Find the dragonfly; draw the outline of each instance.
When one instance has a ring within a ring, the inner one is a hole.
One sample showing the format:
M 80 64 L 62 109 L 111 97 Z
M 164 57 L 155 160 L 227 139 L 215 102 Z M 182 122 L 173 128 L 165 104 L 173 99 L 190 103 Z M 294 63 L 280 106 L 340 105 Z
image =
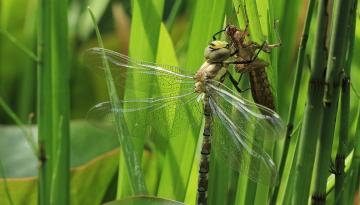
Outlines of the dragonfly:
M 246 64 L 237 64 L 234 69 L 239 73 L 241 73 L 239 80 L 236 80 L 233 76 L 229 75 L 231 81 L 239 92 L 243 92 L 238 86 L 241 78 L 244 73 L 249 73 L 249 77 L 251 93 L 254 100 L 257 103 L 267 107 L 270 109 L 275 110 L 274 98 L 272 92 L 270 84 L 267 75 L 265 68 L 269 66 L 269 63 L 257 57 L 252 63 Z M 243 30 L 234 25 L 229 24 L 225 28 L 218 32 L 213 35 L 213 40 L 216 40 L 216 36 L 224 31 L 230 41 L 232 46 L 236 49 L 236 57 L 240 60 L 252 59 L 256 54 L 259 49 L 267 53 L 270 53 L 271 49 L 281 46 L 280 38 L 278 43 L 270 44 L 266 42 L 262 44 L 246 39 L 250 36 L 249 29 L 249 22 L 246 7 L 245 0 L 244 5 L 245 27 Z
M 233 91 L 223 83 L 230 64 L 243 64 L 250 63 L 254 60 L 236 61 L 231 59 L 232 51 L 229 44 L 224 41 L 212 41 L 205 49 L 205 61 L 195 74 L 191 74 L 185 69 L 179 67 L 135 60 L 123 54 L 103 48 L 93 48 L 87 51 L 88 58 L 100 63 L 105 56 L 112 69 L 112 75 L 119 75 L 123 77 L 113 76 L 117 79 L 126 77 L 126 83 L 116 83 L 120 87 L 126 88 L 127 86 L 138 91 L 145 87 L 153 86 L 159 82 L 166 92 L 154 92 L 154 96 L 134 99 L 127 99 L 121 100 L 121 106 L 113 108 L 110 102 L 104 102 L 94 106 L 89 112 L 96 116 L 119 112 L 124 113 L 150 112 L 151 119 L 140 123 L 145 126 L 150 123 L 156 114 L 171 107 L 189 107 L 193 108 L 195 104 L 203 106 L 203 116 L 204 120 L 203 137 L 199 167 L 199 172 L 196 204 L 201 205 L 207 204 L 208 178 L 211 149 L 216 159 L 227 161 L 233 169 L 239 171 L 240 174 L 244 174 L 254 181 L 270 185 L 277 184 L 277 172 L 275 164 L 269 155 L 253 140 L 252 133 L 256 130 L 256 138 L 275 140 L 282 138 L 285 128 L 285 124 L 277 113 L 263 106 L 245 99 Z M 180 114 L 187 115 L 196 115 L 196 109 L 192 109 Z M 143 79 L 143 82 L 139 82 L 140 86 L 135 86 L 134 78 L 130 76 L 137 76 L 136 79 Z M 155 81 L 152 77 L 156 77 Z M 181 130 L 173 130 L 178 132 Z

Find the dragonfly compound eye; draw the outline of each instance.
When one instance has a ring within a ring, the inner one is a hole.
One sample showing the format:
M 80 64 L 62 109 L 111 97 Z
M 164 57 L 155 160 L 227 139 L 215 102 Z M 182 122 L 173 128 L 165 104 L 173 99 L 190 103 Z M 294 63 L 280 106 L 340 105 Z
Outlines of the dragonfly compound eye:
M 238 29 L 234 26 L 230 25 L 228 25 L 225 30 L 225 31 L 229 36 L 234 35 L 235 31 L 236 33 Z

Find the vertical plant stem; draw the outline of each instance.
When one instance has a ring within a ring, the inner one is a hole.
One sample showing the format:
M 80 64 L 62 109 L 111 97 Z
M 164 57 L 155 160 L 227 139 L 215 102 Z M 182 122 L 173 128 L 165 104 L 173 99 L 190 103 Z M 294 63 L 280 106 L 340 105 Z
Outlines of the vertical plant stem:
M 67 52 L 68 54 L 67 9 L 67 1 L 63 0 L 50 0 L 39 0 L 38 41 L 38 97 L 37 108 L 38 114 L 39 158 L 39 204 L 69 204 L 70 203 L 69 194 L 70 189 L 69 184 L 69 119 L 70 115 L 69 106 L 69 66 Z
M 356 191 L 358 188 L 358 182 L 360 163 L 360 103 L 358 106 L 357 125 L 354 140 L 354 151 L 353 160 L 351 166 L 351 173 L 349 177 L 349 182 L 350 182 L 349 186 L 348 199 L 348 204 L 354 204 L 354 200 Z
M 322 105 L 323 89 L 324 79 L 323 74 L 326 63 L 325 58 L 327 52 L 326 47 L 326 33 L 328 26 L 328 15 L 327 10 L 328 4 L 328 0 L 320 0 L 318 5 L 316 34 L 313 54 L 312 59 L 313 64 L 310 78 L 308 86 L 307 103 L 305 108 L 304 119 L 300 136 L 298 149 L 298 155 L 296 160 L 295 173 L 290 173 L 295 175 L 294 189 L 291 204 L 307 204 L 310 187 L 312 173 L 316 150 L 316 146 L 317 138 L 320 133 L 321 117 L 323 113 Z
M 38 125 L 38 136 L 39 158 L 39 172 L 38 176 L 39 180 L 38 199 L 38 205 L 46 205 L 49 201 L 49 197 L 51 169 L 51 165 L 49 160 L 47 160 L 52 149 L 51 137 L 52 133 L 51 131 L 52 119 L 51 103 L 52 101 L 50 90 L 51 86 L 51 77 L 50 72 L 51 62 L 50 35 L 51 37 L 50 28 L 50 1 L 40 0 L 39 3 L 38 37 L 38 46 L 37 44 L 38 54 L 37 76 L 38 82 L 37 89 L 38 97 L 37 101 Z
M 351 143 L 348 145 L 353 146 L 354 151 L 353 160 L 351 165 L 349 177 L 348 176 L 349 186 L 348 184 L 349 189 L 347 199 L 347 203 L 351 204 L 354 203 L 354 199 L 355 193 L 357 189 L 357 183 L 359 175 L 360 161 L 360 125 L 359 127 L 360 119 L 359 121 L 360 115 L 360 106 L 358 106 L 357 125 L 357 126 L 354 139 L 353 138 L 354 143 Z M 353 52 L 354 50 L 353 46 L 354 46 L 356 22 L 356 11 L 358 0 L 355 0 L 353 9 L 352 9 L 350 21 L 351 21 L 351 27 L 349 35 L 349 47 L 350 45 L 349 51 L 346 68 L 350 69 L 352 61 Z M 348 150 L 352 150 L 350 146 Z M 351 72 L 347 72 L 348 75 Z M 359 100 L 358 95 L 357 98 Z
M 344 70 L 344 76 L 342 81 L 341 100 L 340 123 L 340 127 L 339 146 L 337 152 L 335 164 L 335 169 L 336 173 L 335 178 L 335 200 L 338 205 L 347 204 L 346 197 L 346 192 L 344 192 L 344 184 L 345 178 L 347 174 L 344 172 L 345 162 L 345 157 L 348 151 L 348 137 L 349 123 L 350 101 L 350 81 L 351 65 L 354 46 L 355 31 L 356 13 L 357 1 L 355 0 L 351 9 L 350 14 L 348 32 L 348 39 L 347 43 L 348 49 L 345 69 Z
M 298 56 L 297 60 L 296 69 L 295 81 L 293 87 L 291 104 L 290 106 L 287 124 L 287 128 L 285 142 L 283 152 L 280 163 L 279 170 L 279 175 L 280 179 L 282 178 L 286 161 L 287 156 L 291 140 L 291 135 L 293 131 L 294 121 L 298 99 L 301 80 L 302 78 L 302 73 L 304 64 L 305 54 L 307 43 L 309 33 L 315 0 L 308 0 L 307 14 L 303 30 L 303 32 L 298 51 Z M 274 189 L 271 204 L 275 204 L 277 199 L 280 185 Z
M 324 102 L 324 113 L 321 128 L 318 156 L 316 171 L 315 185 L 312 197 L 312 202 L 315 204 L 325 204 L 327 178 L 329 174 L 329 163 L 331 159 L 331 154 L 334 132 L 335 128 L 339 94 L 340 92 L 340 85 L 342 77 L 342 69 L 346 66 L 344 65 L 346 56 L 347 34 L 348 30 L 347 27 L 348 23 L 343 22 L 348 22 L 350 10 L 352 4 L 352 0 L 347 1 L 337 1 L 335 5 L 335 16 L 331 33 L 330 49 L 328 58 L 325 83 L 325 91 L 323 100 Z M 341 164 L 344 164 L 345 155 L 338 159 L 342 161 Z

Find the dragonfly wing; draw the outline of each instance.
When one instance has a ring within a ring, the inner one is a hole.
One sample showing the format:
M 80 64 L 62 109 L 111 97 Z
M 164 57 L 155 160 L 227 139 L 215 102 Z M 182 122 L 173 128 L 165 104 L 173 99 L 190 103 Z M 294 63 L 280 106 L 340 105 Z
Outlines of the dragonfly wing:
M 134 91 L 137 93 L 146 93 L 142 96 L 150 97 L 145 94 L 149 94 L 149 88 L 161 87 L 161 92 L 152 92 L 152 97 L 158 97 L 166 95 L 171 95 L 172 91 L 179 90 L 180 85 L 183 88 L 194 88 L 194 84 L 193 75 L 181 68 L 174 66 L 158 64 L 133 59 L 123 54 L 110 50 L 102 48 L 91 48 L 85 52 L 84 59 L 86 66 L 92 69 L 92 72 L 97 73 L 104 79 L 104 71 L 103 63 L 104 57 L 108 61 L 114 82 L 117 88 L 119 93 L 124 93 L 126 87 L 127 92 Z
M 128 121 L 133 125 L 133 131 L 135 129 L 149 127 L 153 132 L 162 131 L 166 128 L 160 126 L 164 124 L 173 124 L 166 121 L 171 119 L 175 116 L 175 112 L 181 112 L 183 117 L 187 116 L 191 119 L 195 118 L 198 119 L 201 114 L 201 109 L 196 99 L 198 98 L 198 94 L 192 90 L 187 90 L 187 93 L 180 95 L 169 96 L 157 98 L 152 98 L 119 100 L 120 102 L 120 106 L 114 106 L 110 101 L 97 104 L 88 111 L 87 116 L 87 121 L 95 125 L 106 128 L 111 128 L 114 124 L 115 114 L 123 114 Z M 176 125 L 175 123 L 168 129 L 175 129 Z M 147 113 L 145 118 L 143 112 Z
M 126 126 L 131 136 L 137 138 L 151 140 L 151 144 L 161 145 L 158 140 L 167 140 L 177 135 L 181 135 L 180 132 L 173 134 L 172 130 L 184 130 L 184 123 L 189 126 L 193 126 L 192 122 L 198 126 L 200 123 L 196 124 L 201 116 L 201 109 L 195 99 L 198 94 L 194 92 L 194 81 L 192 75 L 180 68 L 173 66 L 164 65 L 134 60 L 125 55 L 109 50 L 101 48 L 92 48 L 85 53 L 85 62 L 91 70 L 90 74 L 94 72 L 105 80 L 103 62 L 105 59 L 109 65 L 112 79 L 107 76 L 106 80 L 112 80 L 115 85 L 120 102 L 115 106 L 111 104 L 116 102 L 108 102 L 102 103 L 92 108 L 88 114 L 88 121 L 95 122 L 101 126 L 106 125 L 113 126 L 118 124 L 113 123 L 115 116 L 119 119 L 118 113 L 123 116 L 121 126 Z
M 99 119 L 99 116 L 111 115 L 115 113 L 125 113 L 138 112 L 145 111 L 154 112 L 159 110 L 172 108 L 179 105 L 191 103 L 193 100 L 194 102 L 199 95 L 194 92 L 190 90 L 188 93 L 181 95 L 164 97 L 160 98 L 155 98 L 135 99 L 119 100 L 120 106 L 117 107 L 110 102 L 111 101 L 103 102 L 99 103 L 94 106 L 88 111 L 87 116 L 88 119 Z
M 271 158 L 262 148 L 261 144 L 263 139 L 278 139 L 283 137 L 285 133 L 285 125 L 279 116 L 274 111 L 246 100 L 236 94 L 224 85 L 216 81 L 208 81 L 206 84 L 206 90 L 210 96 L 209 100 L 214 116 L 214 132 L 213 137 L 214 151 L 217 158 L 228 161 L 233 168 L 243 174 L 247 175 L 251 180 L 265 184 L 276 184 L 277 180 L 277 173 L 275 164 Z
M 239 127 L 235 125 L 231 118 L 213 98 L 209 98 L 209 102 L 213 113 L 213 134 L 212 139 L 213 149 L 216 159 L 229 163 L 229 166 L 243 175 L 245 175 L 253 181 L 266 185 L 273 185 L 277 183 L 277 172 L 276 167 L 270 156 L 254 141 L 250 141 L 249 136 L 244 136 L 248 134 L 243 130 L 239 130 Z
M 226 115 L 231 116 L 231 120 L 234 122 L 236 127 L 240 130 L 256 130 L 255 138 L 269 140 L 275 140 L 283 138 L 285 136 L 286 128 L 285 124 L 277 113 L 268 108 L 258 104 L 252 102 L 245 99 L 241 97 L 223 84 L 215 81 L 208 81 L 206 88 L 211 95 L 212 99 L 216 101 L 218 106 L 224 111 Z M 252 140 L 252 137 L 248 139 Z

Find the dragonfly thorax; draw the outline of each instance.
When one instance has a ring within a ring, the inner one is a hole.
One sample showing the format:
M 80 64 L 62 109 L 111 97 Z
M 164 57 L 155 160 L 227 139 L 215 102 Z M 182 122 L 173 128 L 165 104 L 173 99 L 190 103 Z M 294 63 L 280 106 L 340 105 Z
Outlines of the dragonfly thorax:
M 211 63 L 217 63 L 222 62 L 228 59 L 231 55 L 230 45 L 226 42 L 224 41 L 213 41 L 205 48 L 204 52 L 204 56 L 207 61 Z
M 223 62 L 231 56 L 231 52 L 230 47 L 228 43 L 223 41 L 213 41 L 206 47 L 204 53 L 206 61 L 202 65 L 193 78 L 196 80 L 195 87 L 195 92 L 201 93 L 205 91 L 205 88 L 204 88 L 206 80 L 213 80 L 220 81 L 225 74 L 227 68 Z

